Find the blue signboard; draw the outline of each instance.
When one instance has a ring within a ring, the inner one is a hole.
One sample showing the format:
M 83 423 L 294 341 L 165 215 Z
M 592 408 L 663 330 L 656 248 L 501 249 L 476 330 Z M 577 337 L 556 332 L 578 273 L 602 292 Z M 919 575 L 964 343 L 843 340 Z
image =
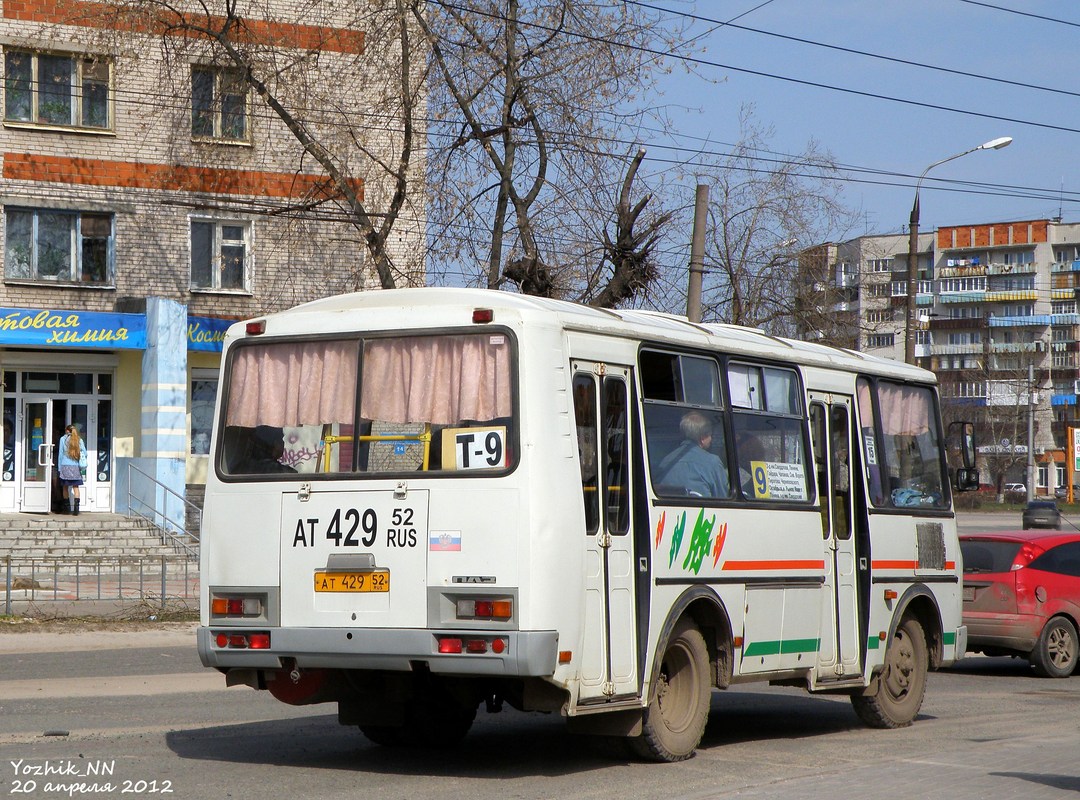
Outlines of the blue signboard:
M 0 345 L 56 346 L 113 349 L 146 349 L 146 321 L 144 315 L 63 310 L 21 309 L 0 307 Z
M 188 316 L 188 350 L 199 351 L 221 352 L 226 331 L 233 324 L 234 320 L 206 317 Z

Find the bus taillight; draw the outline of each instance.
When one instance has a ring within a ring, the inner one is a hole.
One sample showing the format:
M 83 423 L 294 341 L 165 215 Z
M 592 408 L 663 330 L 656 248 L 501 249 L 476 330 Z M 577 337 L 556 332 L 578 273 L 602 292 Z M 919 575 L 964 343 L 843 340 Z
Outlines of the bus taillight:
M 438 652 L 442 654 L 465 654 L 472 655 L 485 654 L 489 652 L 499 655 L 507 651 L 508 647 L 508 639 L 501 637 L 492 638 L 484 637 L 464 638 L 456 636 L 443 636 L 437 638 Z
M 463 644 L 462 639 L 455 637 L 440 637 L 438 640 L 438 652 L 442 654 L 456 654 L 463 652 Z
M 456 601 L 457 619 L 482 619 L 509 620 L 513 615 L 513 601 L 509 599 L 463 598 Z
M 223 649 L 270 649 L 270 632 L 257 632 L 243 633 L 219 631 L 214 636 L 214 640 L 217 647 Z
M 263 601 L 261 596 L 230 595 L 215 595 L 211 595 L 211 613 L 213 617 L 260 617 L 263 613 Z

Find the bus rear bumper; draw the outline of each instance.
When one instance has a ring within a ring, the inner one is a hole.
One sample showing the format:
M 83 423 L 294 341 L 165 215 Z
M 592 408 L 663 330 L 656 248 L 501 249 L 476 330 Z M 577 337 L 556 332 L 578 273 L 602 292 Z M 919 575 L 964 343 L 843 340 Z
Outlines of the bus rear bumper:
M 204 627 L 198 629 L 198 651 L 204 667 L 227 668 L 282 669 L 287 664 L 302 668 L 312 668 L 411 671 L 422 666 L 433 673 L 463 675 L 551 677 L 556 669 L 558 636 L 556 631 L 441 631 L 402 629 L 287 628 Z M 484 652 L 440 652 L 440 639 L 459 638 L 463 643 L 485 641 L 489 644 Z M 229 638 L 252 633 L 269 633 L 269 648 L 253 649 L 232 645 Z M 502 641 L 502 653 L 493 652 L 491 644 L 497 639 Z M 219 633 L 226 637 L 225 646 L 219 644 Z

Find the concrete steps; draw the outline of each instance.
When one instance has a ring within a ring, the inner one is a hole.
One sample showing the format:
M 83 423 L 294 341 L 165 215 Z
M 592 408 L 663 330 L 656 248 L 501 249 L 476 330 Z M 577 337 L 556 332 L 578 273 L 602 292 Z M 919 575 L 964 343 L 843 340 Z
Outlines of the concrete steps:
M 0 560 L 9 555 L 13 562 L 92 562 L 96 560 L 124 558 L 149 560 L 165 558 L 170 562 L 196 561 L 183 548 L 171 542 L 164 541 L 159 531 L 146 520 L 114 514 L 85 513 L 78 516 L 35 514 L 0 514 Z

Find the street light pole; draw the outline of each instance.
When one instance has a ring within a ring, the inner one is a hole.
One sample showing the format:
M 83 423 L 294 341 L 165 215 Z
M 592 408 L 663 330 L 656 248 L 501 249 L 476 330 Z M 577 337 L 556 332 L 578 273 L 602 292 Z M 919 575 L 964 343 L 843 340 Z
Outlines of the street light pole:
M 905 337 L 905 363 L 915 364 L 915 332 L 916 298 L 918 263 L 918 239 L 920 212 L 919 193 L 923 179 L 930 170 L 945 163 L 980 150 L 996 150 L 1007 146 L 1014 140 L 1010 137 L 1000 137 L 978 146 L 937 161 L 926 167 L 918 179 L 909 222 L 909 243 Z

